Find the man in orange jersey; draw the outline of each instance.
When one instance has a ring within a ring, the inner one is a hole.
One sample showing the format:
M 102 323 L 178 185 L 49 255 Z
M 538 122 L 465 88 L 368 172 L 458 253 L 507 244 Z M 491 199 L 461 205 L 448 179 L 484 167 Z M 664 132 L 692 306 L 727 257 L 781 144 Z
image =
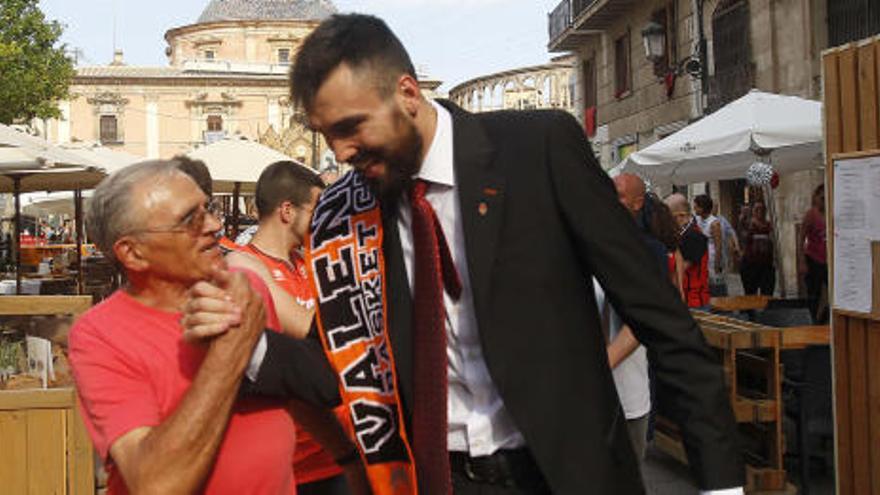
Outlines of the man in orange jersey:
M 310 170 L 293 162 L 283 161 L 272 164 L 263 171 L 256 186 L 256 203 L 259 216 L 259 227 L 249 244 L 240 248 L 239 253 L 231 253 L 227 258 L 231 266 L 258 268 L 254 263 L 260 263 L 266 270 L 255 270 L 267 277 L 276 303 L 279 308 L 279 318 L 286 333 L 302 339 L 308 326 L 301 323 L 302 316 L 284 314 L 285 310 L 307 308 L 311 317 L 315 304 L 313 292 L 304 263 L 298 251 L 305 240 L 314 206 L 324 187 L 321 178 Z M 297 442 L 294 457 L 294 472 L 299 495 L 346 495 L 351 493 L 342 470 L 327 451 L 299 425 L 304 420 L 294 406 L 293 413 L 297 422 Z M 352 458 L 354 466 L 358 465 L 359 458 Z M 278 294 L 279 288 L 284 294 Z

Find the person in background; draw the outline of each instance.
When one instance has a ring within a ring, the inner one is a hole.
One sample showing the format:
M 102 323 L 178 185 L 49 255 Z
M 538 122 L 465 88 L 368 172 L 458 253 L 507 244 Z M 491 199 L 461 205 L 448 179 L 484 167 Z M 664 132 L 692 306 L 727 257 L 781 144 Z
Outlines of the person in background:
M 737 222 L 735 228 L 739 244 L 741 247 L 745 245 L 745 240 L 749 224 L 751 220 L 752 213 L 751 204 L 744 204 L 740 206 L 739 213 L 737 216 Z M 743 255 L 741 251 L 739 255 Z
M 747 230 L 741 267 L 741 277 L 745 295 L 759 294 L 770 296 L 774 293 L 776 278 L 774 266 L 774 251 L 772 227 L 766 216 L 766 205 L 762 202 L 757 202 L 752 208 L 752 216 Z
M 810 312 L 814 322 L 818 324 L 828 323 L 827 294 L 828 275 L 827 256 L 827 243 L 824 184 L 817 186 L 813 193 L 811 208 L 806 212 L 803 219 L 798 242 L 803 249 L 798 266 L 799 275 L 805 276 Z M 819 308 L 823 297 L 824 292 L 826 304 L 824 308 Z
M 722 263 L 724 274 L 738 272 L 738 266 L 741 255 L 741 248 L 737 232 L 729 220 L 723 215 L 719 213 L 719 206 L 716 202 L 713 207 L 713 213 L 721 224 L 722 240 L 724 246 L 723 252 Z
M 638 460 L 644 459 L 647 445 L 648 420 L 651 409 L 651 396 L 647 352 L 634 336 L 631 328 L 623 322 L 606 297 L 600 283 L 594 279 L 594 287 L 604 333 L 608 342 L 608 357 L 614 380 L 627 423 L 628 432 Z M 651 204 L 646 196 L 646 187 L 641 178 L 632 174 L 621 174 L 613 178 L 620 203 L 631 213 L 633 220 L 642 223 L 643 238 L 651 251 L 656 257 L 658 270 L 668 278 L 667 249 L 661 242 L 652 236 L 645 221 L 646 205 Z
M 677 193 L 668 196 L 665 201 L 677 223 L 679 228 L 679 247 L 680 257 L 676 259 L 677 278 L 681 281 L 680 292 L 686 304 L 691 308 L 708 308 L 710 301 L 708 257 L 708 239 L 703 233 L 691 211 L 690 203 L 684 195 Z
M 314 206 L 325 185 L 314 172 L 291 161 L 275 162 L 262 172 L 257 182 L 255 194 L 259 227 L 247 245 L 228 255 L 227 260 L 230 266 L 249 269 L 259 274 L 270 287 L 276 307 L 289 310 L 301 307 L 308 312 L 288 315 L 279 310 L 281 325 L 288 334 L 304 339 L 311 323 L 315 305 L 314 294 L 300 250 L 307 234 Z M 293 467 L 299 495 L 347 495 L 351 493 L 342 469 L 319 443 L 300 426 L 301 412 L 295 403 L 291 408 L 297 426 L 297 441 Z M 295 323 L 304 319 L 308 321 L 305 325 Z
M 679 228 L 669 206 L 653 193 L 648 193 L 645 202 L 651 206 L 645 208 L 646 212 L 651 210 L 646 219 L 649 234 L 662 243 L 666 251 L 667 267 L 666 271 L 672 284 L 677 290 L 681 292 L 682 281 L 676 268 L 676 260 L 681 258 L 681 252 L 679 248 Z
M 708 240 L 709 291 L 712 297 L 727 296 L 727 286 L 724 271 L 724 262 L 725 256 L 724 252 L 726 245 L 724 241 L 723 231 L 720 220 L 712 213 L 714 204 L 708 195 L 702 194 L 695 197 L 693 201 L 696 222 Z

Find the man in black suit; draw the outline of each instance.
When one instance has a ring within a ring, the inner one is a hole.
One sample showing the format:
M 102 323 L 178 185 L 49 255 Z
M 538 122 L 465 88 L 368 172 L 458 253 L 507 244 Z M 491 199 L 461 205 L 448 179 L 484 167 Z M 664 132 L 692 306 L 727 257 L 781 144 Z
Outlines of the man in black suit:
M 435 103 L 424 99 L 406 49 L 380 19 L 361 15 L 337 15 L 321 24 L 305 41 L 292 71 L 292 98 L 307 111 L 312 127 L 323 134 L 339 161 L 351 163 L 380 197 L 383 221 L 388 333 L 396 365 L 397 388 L 408 438 L 413 438 L 414 372 L 425 351 L 412 343 L 422 322 L 413 316 L 414 241 L 410 189 L 414 182 L 426 183 L 425 198 L 436 213 L 462 286 L 444 301 L 448 385 L 447 436 L 452 487 L 456 494 L 483 493 L 637 494 L 645 493 L 609 368 L 591 283 L 594 276 L 601 282 L 613 305 L 639 338 L 655 355 L 660 398 L 681 428 L 690 463 L 702 489 L 715 493 L 742 493 L 743 471 L 735 443 L 735 426 L 720 368 L 688 311 L 659 271 L 630 215 L 618 202 L 615 188 L 594 157 L 577 122 L 564 112 L 503 112 L 473 115 L 448 102 Z M 283 394 L 305 379 L 295 351 L 273 336 L 254 359 L 257 389 Z M 186 317 L 195 336 L 223 330 L 223 318 L 194 312 Z M 417 463 L 419 493 L 431 495 L 448 491 L 450 487 L 426 486 L 422 476 L 426 463 Z M 203 284 L 195 293 L 204 299 L 193 307 L 205 310 L 217 292 Z

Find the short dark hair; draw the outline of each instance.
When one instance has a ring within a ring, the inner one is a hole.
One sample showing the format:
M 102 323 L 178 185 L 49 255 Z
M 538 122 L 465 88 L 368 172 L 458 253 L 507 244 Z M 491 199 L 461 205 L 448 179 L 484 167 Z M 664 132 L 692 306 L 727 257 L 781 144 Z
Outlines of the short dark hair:
M 177 155 L 172 160 L 177 163 L 177 168 L 192 178 L 200 188 L 206 196 L 211 197 L 213 192 L 212 183 L 212 178 L 209 170 L 205 163 L 201 161 L 192 159 L 184 155 Z
M 406 74 L 417 78 L 413 64 L 404 46 L 383 20 L 373 16 L 358 14 L 337 14 L 322 22 L 304 41 L 291 70 L 291 98 L 295 106 L 310 111 L 319 88 L 336 68 L 343 64 L 348 65 L 352 70 L 367 71 L 380 94 L 387 97 L 391 95 L 400 76 Z
M 326 186 L 318 175 L 304 166 L 291 161 L 279 161 L 268 166 L 261 174 L 256 185 L 255 200 L 259 218 L 263 219 L 269 215 L 280 205 L 285 201 L 289 201 L 295 205 L 300 206 L 307 203 L 311 198 L 311 190 L 316 187 L 322 189 Z
M 711 213 L 714 205 L 712 199 L 708 195 L 704 194 L 699 194 L 694 199 L 694 204 L 700 207 L 703 211 Z

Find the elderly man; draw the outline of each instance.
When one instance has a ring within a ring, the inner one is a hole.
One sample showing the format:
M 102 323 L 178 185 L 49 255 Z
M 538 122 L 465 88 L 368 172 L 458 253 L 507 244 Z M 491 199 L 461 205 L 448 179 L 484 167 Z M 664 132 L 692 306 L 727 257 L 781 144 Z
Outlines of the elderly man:
M 266 325 L 277 328 L 274 311 L 264 285 L 255 277 L 225 272 L 216 236 L 221 227 L 204 194 L 191 178 L 177 169 L 176 161 L 155 161 L 133 165 L 110 176 L 96 189 L 87 218 L 90 234 L 104 254 L 124 271 L 129 284 L 79 318 L 70 335 L 70 357 L 87 428 L 96 448 L 109 467 L 109 493 L 194 493 L 229 494 L 252 493 L 278 494 L 294 493 L 292 463 L 295 441 L 294 423 L 281 403 L 264 400 L 235 401 L 252 349 Z M 189 288 L 198 281 L 209 279 L 237 295 L 243 323 L 203 346 L 185 343 L 179 321 Z

